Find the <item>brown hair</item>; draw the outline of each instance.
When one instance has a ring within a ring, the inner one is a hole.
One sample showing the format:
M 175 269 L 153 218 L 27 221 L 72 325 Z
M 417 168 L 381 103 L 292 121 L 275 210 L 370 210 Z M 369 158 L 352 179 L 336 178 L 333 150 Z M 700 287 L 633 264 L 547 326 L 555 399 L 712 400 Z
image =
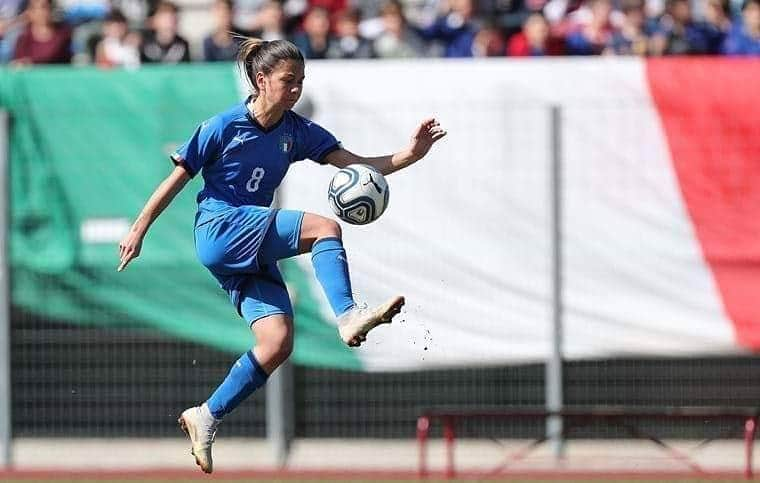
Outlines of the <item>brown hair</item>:
M 238 67 L 245 75 L 248 81 L 251 93 L 255 100 L 258 95 L 258 88 L 256 84 L 256 76 L 259 71 L 266 75 L 270 74 L 281 61 L 292 60 L 305 63 L 303 55 L 295 45 L 286 40 L 265 41 L 257 38 L 245 38 L 241 44 L 237 58 Z
M 180 9 L 178 5 L 170 0 L 162 0 L 157 3 L 153 12 L 153 15 L 158 14 L 156 13 L 167 11 L 178 15 Z

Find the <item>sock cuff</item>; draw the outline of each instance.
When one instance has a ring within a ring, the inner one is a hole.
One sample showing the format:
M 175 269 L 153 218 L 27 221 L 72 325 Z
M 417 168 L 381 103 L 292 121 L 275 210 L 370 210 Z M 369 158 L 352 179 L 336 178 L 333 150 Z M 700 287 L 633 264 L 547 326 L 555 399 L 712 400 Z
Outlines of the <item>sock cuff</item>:
M 269 375 L 265 372 L 256 359 L 253 351 L 249 351 L 246 353 L 257 375 L 264 381 L 268 380 Z
M 343 244 L 341 239 L 336 237 L 330 237 L 326 238 L 322 238 L 316 241 L 312 246 L 312 258 L 316 255 L 325 251 L 340 250 L 344 250 Z
M 352 302 L 351 304 L 346 306 L 340 313 L 335 315 L 339 318 L 347 314 L 350 311 L 357 307 L 356 303 Z

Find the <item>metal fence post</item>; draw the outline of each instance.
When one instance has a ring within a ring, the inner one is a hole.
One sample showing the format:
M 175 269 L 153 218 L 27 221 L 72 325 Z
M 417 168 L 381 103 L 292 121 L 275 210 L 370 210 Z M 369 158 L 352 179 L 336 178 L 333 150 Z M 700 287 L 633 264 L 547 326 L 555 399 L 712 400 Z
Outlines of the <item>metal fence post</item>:
M 9 267 L 7 246 L 8 230 L 8 197 L 9 131 L 9 117 L 7 112 L 0 110 L 0 468 L 10 468 L 12 463 L 11 414 L 11 379 L 10 368 L 11 364 L 10 343 L 10 318 Z
M 545 393 L 546 407 L 548 411 L 561 411 L 563 406 L 563 373 L 562 350 L 563 341 L 562 314 L 562 264 L 562 234 L 561 230 L 562 218 L 562 180 L 561 176 L 562 136 L 561 108 L 555 105 L 550 107 L 550 206 L 552 286 L 552 317 L 551 350 L 545 365 Z M 563 433 L 563 422 L 561 416 L 553 415 L 547 418 L 546 427 L 547 436 L 552 443 L 554 454 L 557 459 L 562 457 L 564 448 Z
M 295 434 L 294 369 L 293 364 L 289 358 L 279 366 L 269 377 L 266 387 L 266 429 L 267 439 L 272 450 L 275 461 L 278 467 L 283 468 L 287 466 L 291 445 Z M 283 198 L 282 194 L 278 189 L 272 206 L 278 208 L 282 206 Z M 294 296 L 293 305 L 297 302 Z
M 273 452 L 276 464 L 281 468 L 286 467 L 294 431 L 294 421 L 293 366 L 289 359 L 276 369 L 267 382 L 266 391 L 267 437 Z

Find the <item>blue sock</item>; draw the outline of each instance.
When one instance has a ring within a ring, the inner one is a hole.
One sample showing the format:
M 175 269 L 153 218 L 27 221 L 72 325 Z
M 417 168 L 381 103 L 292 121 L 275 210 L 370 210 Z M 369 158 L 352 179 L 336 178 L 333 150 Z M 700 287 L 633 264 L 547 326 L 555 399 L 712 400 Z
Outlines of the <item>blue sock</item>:
M 211 413 L 216 419 L 220 419 L 231 411 L 257 389 L 266 383 L 268 376 L 256 360 L 251 350 L 244 354 L 234 363 L 226 377 L 206 402 Z
M 316 277 L 320 283 L 336 316 L 341 315 L 355 305 L 352 294 L 346 253 L 341 240 L 337 238 L 323 238 L 316 241 L 312 247 L 312 262 Z

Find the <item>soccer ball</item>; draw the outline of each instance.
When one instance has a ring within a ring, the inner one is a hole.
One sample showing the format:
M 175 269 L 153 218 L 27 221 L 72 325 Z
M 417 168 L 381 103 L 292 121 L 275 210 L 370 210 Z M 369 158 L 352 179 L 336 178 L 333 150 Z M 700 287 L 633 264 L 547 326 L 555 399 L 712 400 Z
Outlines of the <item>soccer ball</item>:
M 328 192 L 328 202 L 333 211 L 339 218 L 348 223 L 358 225 L 364 225 L 378 219 L 386 209 L 389 198 L 389 187 L 383 175 L 376 169 L 370 166 L 361 164 L 352 164 L 338 171 L 331 180 Z

